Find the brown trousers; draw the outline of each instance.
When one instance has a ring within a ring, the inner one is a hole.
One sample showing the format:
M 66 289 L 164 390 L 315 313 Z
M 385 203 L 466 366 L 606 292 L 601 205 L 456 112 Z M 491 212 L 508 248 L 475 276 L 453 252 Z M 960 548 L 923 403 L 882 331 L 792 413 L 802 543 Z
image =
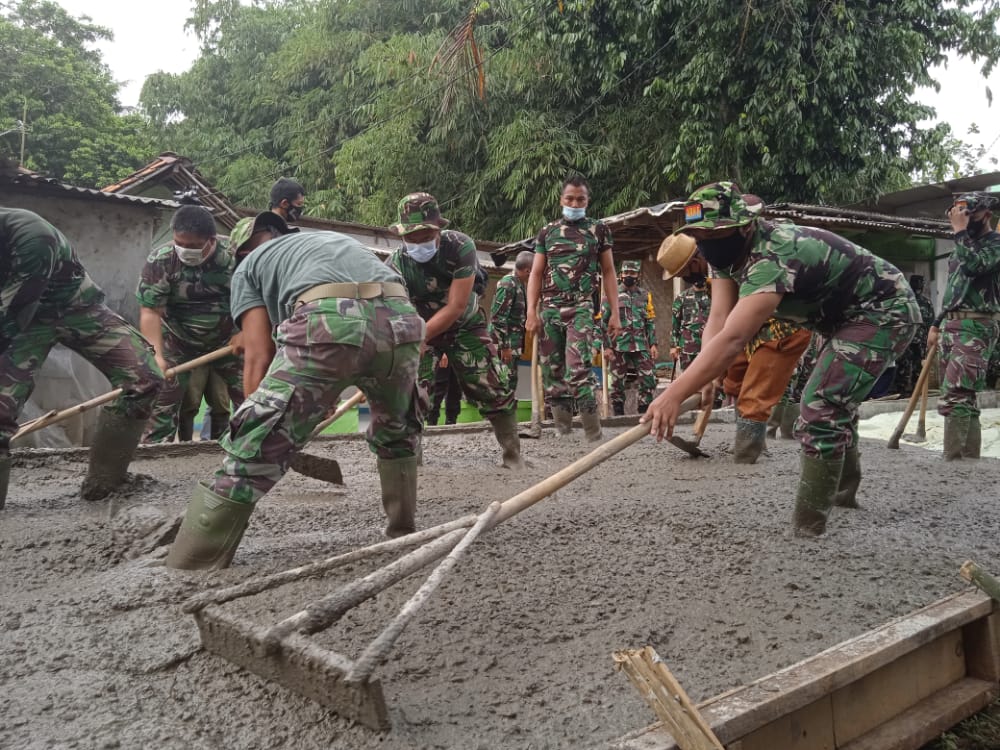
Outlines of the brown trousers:
M 749 359 L 742 351 L 734 360 L 725 376 L 723 387 L 725 393 L 735 398 L 738 414 L 746 420 L 766 422 L 774 406 L 782 396 L 801 356 L 809 345 L 811 334 L 808 330 L 800 329 L 789 336 L 762 344 Z

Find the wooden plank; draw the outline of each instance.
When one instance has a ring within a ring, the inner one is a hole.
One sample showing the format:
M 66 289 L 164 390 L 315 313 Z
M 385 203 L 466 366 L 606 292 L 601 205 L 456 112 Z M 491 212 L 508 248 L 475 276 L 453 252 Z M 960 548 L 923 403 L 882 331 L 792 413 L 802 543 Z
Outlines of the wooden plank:
M 961 630 L 954 630 L 837 691 L 832 695 L 834 732 L 839 747 L 861 736 L 965 676 L 965 663 Z
M 835 750 L 836 746 L 835 742 L 833 708 L 831 698 L 827 696 L 794 712 L 779 718 L 747 735 L 738 741 L 740 750 L 829 750 Z
M 967 676 L 1000 683 L 1000 612 L 995 612 L 989 616 L 963 627 L 963 639 L 965 646 L 966 672 Z
M 994 683 L 973 678 L 965 678 L 927 698 L 890 721 L 840 748 L 840 750 L 916 750 L 932 740 L 942 732 L 987 706 L 997 697 L 997 689 Z

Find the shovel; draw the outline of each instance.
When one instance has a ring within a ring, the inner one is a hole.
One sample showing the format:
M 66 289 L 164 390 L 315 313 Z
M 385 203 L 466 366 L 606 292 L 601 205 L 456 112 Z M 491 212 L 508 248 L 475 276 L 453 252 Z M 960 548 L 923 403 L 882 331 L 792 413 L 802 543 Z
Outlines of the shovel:
M 539 439 L 542 433 L 541 426 L 541 401 L 542 397 L 538 374 L 538 334 L 536 333 L 532 338 L 531 377 L 532 407 L 530 426 L 519 431 L 519 437 L 535 439 Z
M 334 484 L 343 484 L 343 475 L 337 460 L 300 452 L 291 459 L 288 467 L 305 476 Z M 339 406 L 333 414 L 319 423 L 310 436 L 310 440 L 315 438 L 348 411 L 364 401 L 364 394 L 359 390 L 355 395 Z
M 928 349 L 916 386 L 905 410 L 886 446 L 890 449 L 899 449 L 899 441 L 916 406 L 917 401 L 925 391 L 931 367 L 937 348 L 937 341 Z
M 709 458 L 711 456 L 700 449 L 700 442 L 707 427 L 708 420 L 714 405 L 710 402 L 701 411 L 695 422 L 693 430 L 694 440 L 686 440 L 675 434 L 669 438 L 669 442 L 685 451 L 693 458 L 698 458 L 702 457 Z

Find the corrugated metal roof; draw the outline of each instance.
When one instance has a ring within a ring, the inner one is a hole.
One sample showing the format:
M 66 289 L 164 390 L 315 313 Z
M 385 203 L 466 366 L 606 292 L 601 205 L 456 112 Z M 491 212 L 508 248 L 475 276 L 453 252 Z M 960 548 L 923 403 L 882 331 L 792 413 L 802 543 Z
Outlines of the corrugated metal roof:
M 181 205 L 175 201 L 113 193 L 108 193 L 100 190 L 75 186 L 54 178 L 45 177 L 36 173 L 22 172 L 10 179 L 8 184 L 20 187 L 44 192 L 69 194 L 80 198 L 148 206 L 173 210 Z

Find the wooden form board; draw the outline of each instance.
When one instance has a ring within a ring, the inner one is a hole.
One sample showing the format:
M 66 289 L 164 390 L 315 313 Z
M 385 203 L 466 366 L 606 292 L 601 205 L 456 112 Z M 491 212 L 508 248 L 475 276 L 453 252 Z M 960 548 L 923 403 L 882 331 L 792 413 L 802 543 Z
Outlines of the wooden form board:
M 707 700 L 696 707 L 716 735 L 729 750 L 758 750 L 780 748 L 791 750 L 867 750 L 871 748 L 919 748 L 929 738 L 988 704 L 997 694 L 1000 680 L 1000 624 L 992 600 L 977 592 L 971 591 L 948 597 L 745 686 Z M 620 750 L 678 750 L 678 746 L 662 725 L 656 724 L 621 738 L 612 745 Z

